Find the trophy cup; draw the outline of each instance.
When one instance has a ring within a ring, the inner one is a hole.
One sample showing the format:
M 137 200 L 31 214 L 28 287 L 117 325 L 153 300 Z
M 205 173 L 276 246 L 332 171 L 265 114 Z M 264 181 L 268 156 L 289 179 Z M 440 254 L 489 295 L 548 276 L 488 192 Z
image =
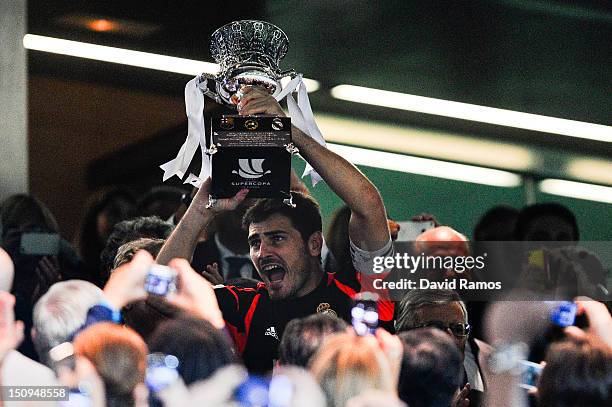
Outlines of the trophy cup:
M 198 186 L 212 174 L 210 205 L 214 204 L 214 199 L 231 197 L 242 188 L 249 188 L 249 197 L 283 198 L 291 205 L 290 185 L 291 155 L 298 152 L 291 140 L 291 119 L 287 117 L 226 115 L 211 118 L 210 138 L 206 144 L 203 115 L 204 100 L 206 96 L 234 110 L 241 97 L 241 91 L 244 86 L 257 86 L 265 89 L 278 100 L 286 97 L 290 114 L 299 118 L 294 124 L 320 144 L 326 145 L 315 123 L 302 76 L 294 71 L 281 71 L 278 64 L 288 51 L 288 38 L 281 29 L 270 23 L 254 20 L 241 20 L 227 24 L 216 30 L 211 37 L 210 52 L 220 68 L 217 75 L 200 74 L 186 85 L 185 92 L 189 128 L 187 138 L 176 158 L 160 166 L 165 171 L 164 181 L 174 175 L 182 178 L 199 144 L 202 152 L 202 166 L 199 177 L 191 173 L 185 182 Z M 283 77 L 291 77 L 289 84 L 284 90 L 280 82 Z M 308 165 L 305 172 L 313 174 L 313 185 L 317 175 Z M 291 92 L 298 90 L 298 102 L 294 102 Z
M 251 198 L 290 198 L 290 188 L 291 154 L 297 152 L 291 142 L 291 118 L 280 117 L 225 115 L 212 118 L 212 139 L 209 149 L 212 159 L 212 184 L 211 195 L 213 199 L 230 197 L 243 188 L 249 188 Z M 245 20 L 230 23 L 218 29 L 212 34 L 210 50 L 213 57 L 220 66 L 220 74 L 211 78 L 214 89 L 205 88 L 204 94 L 227 106 L 235 108 L 241 97 L 241 88 L 246 85 L 257 86 L 266 90 L 274 97 L 281 92 L 280 79 L 286 76 L 295 75 L 294 71 L 280 72 L 279 62 L 287 54 L 288 40 L 284 32 L 274 25 L 261 21 Z

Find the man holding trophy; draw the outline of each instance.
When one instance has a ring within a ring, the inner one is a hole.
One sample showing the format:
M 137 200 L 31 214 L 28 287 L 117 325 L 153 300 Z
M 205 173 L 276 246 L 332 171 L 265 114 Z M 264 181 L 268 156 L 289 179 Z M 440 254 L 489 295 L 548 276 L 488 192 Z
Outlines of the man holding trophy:
M 389 255 L 392 250 L 384 205 L 376 187 L 352 164 L 326 148 L 314 122 L 301 76 L 296 74 L 288 88 L 281 90 L 276 78 L 269 78 L 269 71 L 279 70 L 277 62 L 287 50 L 286 36 L 274 25 L 257 21 L 239 21 L 224 26 L 213 34 L 213 55 L 216 46 L 227 51 L 221 65 L 227 68 L 222 80 L 215 80 L 217 88 L 214 98 L 236 104 L 238 115 L 219 118 L 217 124 L 212 125 L 212 141 L 205 150 L 212 156 L 212 180 L 207 177 L 190 177 L 199 182 L 200 188 L 187 211 L 161 250 L 157 260 L 161 265 L 176 257 L 190 259 L 199 235 L 219 213 L 235 209 L 245 198 L 258 198 L 244 216 L 243 225 L 247 229 L 251 260 L 263 282 L 253 289 L 230 286 L 216 286 L 215 293 L 227 327 L 247 367 L 254 371 L 265 371 L 271 369 L 284 328 L 290 320 L 318 312 L 334 314 L 349 321 L 354 291 L 324 271 L 321 264 L 322 222 L 318 206 L 312 198 L 296 192 L 289 193 L 290 154 L 298 151 L 313 169 L 313 180 L 319 177 L 352 209 L 349 230 L 353 263 L 358 272 L 372 273 L 372 257 Z M 220 160 L 236 160 L 230 165 L 221 164 L 223 171 L 217 171 L 217 156 L 224 149 L 241 149 L 225 156 Z M 264 180 L 275 171 L 284 171 L 284 175 L 263 185 L 249 182 Z M 291 123 L 278 103 L 279 95 L 287 98 Z M 293 101 L 291 85 L 298 88 L 298 102 Z M 382 320 L 390 320 L 393 315 L 381 315 Z M 161 167 L 167 171 L 171 168 L 170 162 Z M 266 149 L 278 149 L 268 155 Z

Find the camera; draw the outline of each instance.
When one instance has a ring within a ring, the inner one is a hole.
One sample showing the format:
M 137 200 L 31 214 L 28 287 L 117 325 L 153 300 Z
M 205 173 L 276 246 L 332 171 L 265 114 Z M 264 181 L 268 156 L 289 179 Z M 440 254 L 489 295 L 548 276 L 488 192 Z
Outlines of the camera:
M 378 305 L 377 307 L 378 295 L 370 292 L 365 292 L 357 295 L 355 298 L 355 304 L 351 311 L 352 326 L 357 334 L 358 335 L 362 336 L 370 334 L 375 334 L 379 322 Z
M 145 280 L 145 290 L 150 294 L 161 296 L 165 296 L 172 292 L 176 291 L 176 286 L 177 274 L 175 270 L 167 266 L 153 264 L 150 269 Z

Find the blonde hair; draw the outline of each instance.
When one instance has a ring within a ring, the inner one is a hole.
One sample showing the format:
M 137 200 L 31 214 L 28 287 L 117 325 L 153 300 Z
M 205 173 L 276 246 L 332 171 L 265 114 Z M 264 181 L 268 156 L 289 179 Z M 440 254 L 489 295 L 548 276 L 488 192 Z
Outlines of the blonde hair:
M 392 393 L 396 391 L 392 374 L 392 370 L 383 352 L 373 336 L 357 336 L 351 333 L 344 333 L 331 336 L 323 345 L 315 355 L 310 366 L 310 370 L 321 386 L 325 394 L 330 407 L 343 407 L 349 399 L 369 389 L 379 390 Z
M 144 383 L 146 364 L 147 346 L 141 337 L 132 329 L 109 323 L 98 323 L 82 331 L 76 338 L 74 342 L 74 351 L 77 356 L 83 356 L 90 360 L 93 364 L 104 383 L 107 401 L 107 406 L 133 404 L 133 392 L 138 384 Z

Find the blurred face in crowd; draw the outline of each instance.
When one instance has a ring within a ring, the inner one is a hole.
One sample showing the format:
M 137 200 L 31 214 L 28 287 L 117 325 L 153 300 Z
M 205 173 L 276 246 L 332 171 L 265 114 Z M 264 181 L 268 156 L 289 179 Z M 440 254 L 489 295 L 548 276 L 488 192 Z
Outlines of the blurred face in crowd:
M 275 214 L 260 222 L 250 223 L 248 240 L 250 249 L 250 256 L 272 299 L 276 300 L 303 296 L 314 290 L 320 281 L 321 275 L 316 272 L 321 248 L 321 240 L 320 233 L 315 233 L 310 237 L 308 242 L 304 242 L 298 230 L 294 228 L 290 219 L 280 214 Z
M 524 240 L 529 241 L 571 241 L 575 240 L 574 231 L 573 227 L 570 223 L 558 216 L 550 215 L 542 215 L 530 222 L 528 227 L 525 232 Z
M 463 313 L 461 306 L 458 302 L 448 302 L 450 303 L 423 307 L 418 310 L 418 321 L 417 325 L 426 325 L 434 322 L 449 328 L 453 324 L 462 324 L 466 323 L 466 318 Z M 449 329 L 443 330 L 454 340 L 462 355 L 464 357 L 465 344 L 467 340 L 468 336 L 459 336 L 455 334 Z M 431 325 L 436 327 L 436 325 Z
M 415 249 L 416 253 L 422 253 L 426 256 L 443 258 L 448 257 L 468 256 L 470 251 L 467 239 L 464 235 L 447 226 L 440 226 L 433 229 L 427 230 L 417 237 L 415 243 Z M 451 279 L 459 277 L 471 279 L 471 272 L 468 270 L 455 270 L 451 268 L 443 269 L 437 269 L 429 268 L 424 271 L 424 277 L 431 280 L 440 281 L 446 278 Z

